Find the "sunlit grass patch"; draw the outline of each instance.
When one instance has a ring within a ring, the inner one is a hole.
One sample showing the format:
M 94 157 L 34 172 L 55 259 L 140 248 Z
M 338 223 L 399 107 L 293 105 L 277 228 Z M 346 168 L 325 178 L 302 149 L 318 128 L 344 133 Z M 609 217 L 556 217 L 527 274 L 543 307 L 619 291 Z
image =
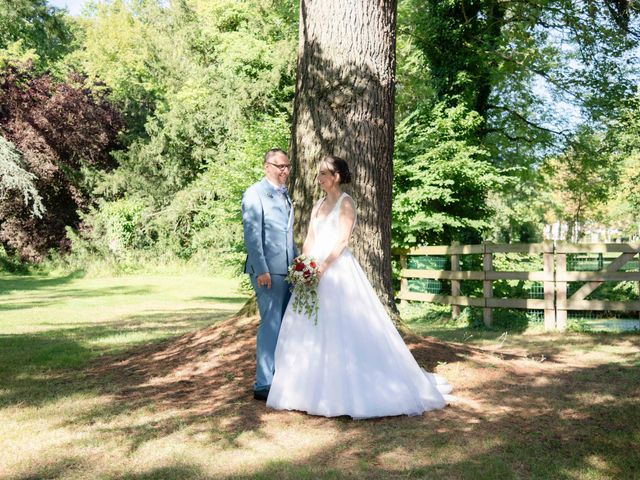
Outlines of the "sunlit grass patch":
M 111 346 L 132 345 L 144 343 L 173 336 L 179 333 L 179 331 L 173 330 L 157 330 L 153 332 L 138 332 L 134 331 L 108 335 L 91 340 L 87 342 L 89 345 L 96 346 Z

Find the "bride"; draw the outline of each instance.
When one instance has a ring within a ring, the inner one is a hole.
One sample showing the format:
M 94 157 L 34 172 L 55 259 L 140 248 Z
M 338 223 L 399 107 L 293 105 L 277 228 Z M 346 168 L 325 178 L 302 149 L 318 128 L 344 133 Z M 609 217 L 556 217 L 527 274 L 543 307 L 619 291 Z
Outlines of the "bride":
M 321 161 L 317 176 L 319 185 L 326 194 L 313 208 L 308 233 L 303 246 L 303 254 L 315 257 L 319 261 L 318 310 L 317 324 L 306 315 L 294 312 L 291 299 L 283 318 L 275 354 L 275 373 L 266 404 L 275 409 L 297 410 L 328 417 L 347 415 L 356 419 L 400 415 L 418 415 L 427 410 L 443 408 L 451 388 L 442 377 L 427 372 L 420 368 L 400 336 L 357 261 L 347 247 L 357 218 L 355 201 L 342 190 L 342 185 L 350 182 L 351 178 L 347 163 L 339 157 L 328 156 Z

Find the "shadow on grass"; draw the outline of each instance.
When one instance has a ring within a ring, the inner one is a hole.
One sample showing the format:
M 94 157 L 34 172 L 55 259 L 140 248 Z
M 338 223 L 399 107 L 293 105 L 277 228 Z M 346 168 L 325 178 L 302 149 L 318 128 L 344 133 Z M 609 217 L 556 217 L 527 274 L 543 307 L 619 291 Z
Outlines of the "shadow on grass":
M 119 296 L 147 295 L 154 292 L 154 287 L 113 286 L 96 288 L 71 288 L 68 284 L 84 276 L 84 271 L 77 271 L 62 277 L 53 277 L 33 275 L 27 276 L 0 276 L 0 295 L 19 292 L 16 296 L 8 297 L 19 299 L 9 302 L 5 298 L 0 303 L 0 311 L 21 310 L 51 306 L 72 300 Z
M 101 329 L 108 333 L 139 332 L 163 328 L 183 330 L 176 333 L 183 333 L 188 330 L 190 331 L 209 326 L 229 317 L 229 311 L 225 310 L 216 311 L 208 308 L 185 308 L 174 311 L 163 311 L 133 314 L 116 321 L 112 320 L 64 323 L 60 322 L 43 322 L 39 325 L 48 326 L 58 326 L 64 334 L 77 332 L 81 334 L 80 337 L 90 339 L 102 336 Z M 135 345 L 124 345 L 126 349 Z M 86 335 L 81 333 L 87 331 Z
M 147 472 L 133 474 L 129 473 L 121 476 L 111 477 L 120 480 L 164 480 L 168 479 L 185 480 L 208 478 L 203 473 L 201 469 L 193 465 L 178 465 L 174 466 L 163 467 L 151 469 Z
M 64 276 L 59 276 L 51 277 L 44 275 L 22 275 L 4 274 L 0 275 L 0 293 L 6 293 L 10 291 L 28 291 L 39 290 L 45 288 L 57 287 L 65 285 L 77 279 L 85 277 L 86 272 L 83 270 L 77 270 Z
M 39 335 L 26 336 L 10 349 L 0 342 L 0 362 L 12 355 L 18 356 L 11 378 L 13 383 L 25 381 L 11 399 L 11 403 L 36 404 L 83 391 L 107 392 L 113 400 L 76 414 L 66 425 L 75 428 L 101 424 L 100 434 L 127 437 L 132 452 L 149 443 L 187 429 L 193 437 L 205 434 L 220 447 L 251 454 L 239 437 L 249 431 L 267 444 L 275 442 L 265 425 L 286 430 L 291 423 L 303 431 L 326 427 L 335 431 L 335 441 L 297 457 L 280 452 L 277 459 L 247 473 L 237 472 L 226 478 L 380 478 L 512 479 L 639 478 L 640 455 L 636 442 L 640 433 L 640 388 L 637 379 L 640 356 L 640 341 L 637 337 L 569 335 L 564 343 L 554 336 L 533 347 L 558 357 L 557 363 L 535 362 L 526 356 L 487 351 L 471 345 L 451 345 L 415 336 L 406 340 L 420 364 L 430 369 L 441 362 L 456 363 L 466 371 L 466 381 L 449 378 L 457 394 L 467 401 L 416 417 L 399 417 L 355 422 L 345 418 L 327 419 L 296 413 L 276 413 L 251 397 L 254 368 L 256 317 L 239 316 L 182 336 L 95 359 L 80 346 L 88 340 L 98 340 L 127 330 L 153 332 L 197 315 L 193 310 L 180 312 L 130 316 L 117 325 L 83 325 L 74 332 L 75 340 L 59 337 L 50 345 Z M 62 371 L 57 382 L 29 377 L 30 369 L 19 365 L 35 361 L 35 369 L 57 373 L 53 356 L 18 357 L 35 339 L 38 352 L 68 349 L 83 358 L 75 372 Z M 616 361 L 592 365 L 581 363 L 579 354 L 563 360 L 573 347 L 586 350 L 598 345 L 601 340 L 606 345 L 632 344 Z M 172 465 L 169 458 L 167 466 L 119 478 L 143 479 L 184 478 L 212 478 L 199 465 Z M 136 418 L 135 422 L 112 421 L 117 417 L 147 410 L 172 412 L 171 416 Z M 202 311 L 197 325 L 226 318 L 226 313 L 206 316 Z M 520 335 L 516 343 L 523 346 L 532 339 Z M 55 474 L 62 479 L 76 467 Z M 501 332 L 486 332 L 495 341 Z M 41 399 L 32 391 L 42 389 Z
M 199 479 L 206 478 L 202 473 L 201 469 L 196 466 L 190 465 L 182 465 L 181 464 L 163 467 L 152 468 L 145 472 L 139 473 L 126 473 L 107 476 L 101 474 L 100 478 L 104 479 L 133 480 L 165 480 L 169 479 L 184 480 Z M 61 479 L 67 478 L 73 473 L 78 473 L 82 471 L 83 465 L 87 462 L 78 458 L 63 458 L 52 464 L 42 466 L 17 477 L 12 477 L 16 480 L 28 480 Z
M 59 479 L 68 478 L 71 473 L 80 471 L 87 466 L 86 460 L 82 458 L 74 456 L 63 456 L 51 463 L 30 467 L 27 471 L 16 477 L 9 477 L 16 480 L 32 480 Z
M 168 436 L 186 427 L 194 427 L 198 432 L 213 434 L 229 449 L 242 448 L 236 439 L 245 432 L 260 433 L 264 423 L 264 416 L 272 412 L 264 403 L 253 400 L 252 391 L 255 369 L 255 334 L 258 324 L 257 317 L 239 315 L 214 326 L 187 334 L 179 338 L 100 359 L 91 369 L 90 376 L 97 386 L 104 385 L 115 399 L 112 403 L 98 406 L 73 420 L 75 424 L 92 424 L 102 418 L 111 418 L 128 411 L 151 409 L 155 411 L 163 409 L 176 412 L 176 416 L 168 419 L 143 421 L 127 427 L 114 427 L 105 429 L 113 434 L 124 435 L 131 440 L 131 449 L 135 450 L 147 442 Z M 440 363 L 463 362 L 468 356 L 483 355 L 479 349 L 448 345 L 415 336 L 406 339 L 419 363 L 430 370 Z M 353 424 L 349 419 L 333 419 L 327 421 Z
M 37 300 L 30 300 L 11 303 L 3 302 L 0 306 L 0 311 L 18 310 L 23 309 L 39 308 L 57 304 L 70 300 L 105 297 L 110 296 L 120 296 L 143 295 L 152 293 L 153 289 L 149 287 L 129 287 L 116 286 L 112 287 L 107 287 L 96 289 L 67 289 L 56 292 L 52 292 L 48 295 L 39 294 L 34 296 Z M 21 298 L 30 298 L 24 296 Z
M 226 477 L 237 479 L 357 478 L 502 479 L 629 479 L 640 478 L 640 452 L 637 447 L 637 439 L 640 432 L 640 389 L 637 385 L 637 366 L 602 365 L 597 367 L 577 369 L 560 373 L 547 385 L 535 385 L 539 372 L 533 371 L 520 375 L 507 374 L 500 380 L 480 384 L 471 391 L 474 399 L 482 401 L 490 407 L 482 412 L 453 404 L 441 412 L 430 412 L 416 418 L 403 417 L 348 423 L 344 429 L 356 434 L 317 453 L 298 460 L 273 462 L 253 473 Z
M 123 431 L 115 429 L 131 438 L 132 450 L 150 440 L 168 435 L 189 425 L 200 424 L 218 415 L 229 421 L 224 435 L 231 447 L 235 446 L 235 438 L 246 430 L 257 430 L 261 424 L 260 418 L 266 411 L 264 404 L 253 400 L 252 392 L 255 370 L 255 331 L 258 320 L 254 317 L 245 319 L 228 319 L 214 326 L 186 334 L 181 337 L 98 360 L 89 371 L 88 378 L 97 386 L 106 384 L 114 397 L 113 403 L 96 408 L 73 421 L 90 424 L 100 417 L 121 413 L 129 409 L 143 409 L 149 407 L 156 409 L 172 409 L 182 413 L 177 417 L 161 421 L 142 422 Z
M 57 330 L 47 330 L 40 333 L 0 335 L 0 406 L 19 405 L 38 406 L 52 402 L 62 397 L 85 391 L 107 391 L 111 388 L 107 377 L 97 384 L 93 381 L 88 383 L 84 370 L 91 361 L 104 356 L 112 358 L 132 349 L 139 349 L 141 344 L 149 348 L 185 332 L 206 327 L 228 318 L 228 312 L 202 309 L 184 309 L 179 311 L 132 315 L 116 321 L 77 323 L 56 323 Z
M 201 296 L 197 297 L 193 297 L 192 300 L 197 301 L 203 301 L 215 303 L 227 303 L 231 304 L 238 303 L 239 297 L 229 297 L 209 296 Z
M 539 331 L 522 332 L 508 328 L 502 328 L 498 326 L 486 327 L 473 327 L 460 322 L 438 320 L 434 321 L 419 318 L 410 320 L 405 323 L 414 331 L 420 335 L 431 336 L 445 342 L 461 343 L 467 346 L 482 346 L 486 347 L 489 342 L 493 342 L 497 345 L 517 348 L 540 354 L 547 353 L 551 355 L 570 348 L 581 348 L 590 349 L 601 346 L 614 345 L 626 339 L 630 341 L 640 340 L 638 332 L 631 331 L 609 332 L 544 332 L 541 326 Z

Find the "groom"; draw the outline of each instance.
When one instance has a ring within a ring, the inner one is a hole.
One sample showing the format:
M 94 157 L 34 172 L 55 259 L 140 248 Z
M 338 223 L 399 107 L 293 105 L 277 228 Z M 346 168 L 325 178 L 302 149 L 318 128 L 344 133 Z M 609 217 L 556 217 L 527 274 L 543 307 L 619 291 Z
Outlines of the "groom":
M 290 173 L 291 167 L 286 153 L 280 149 L 271 149 L 264 155 L 264 178 L 247 189 L 242 198 L 242 211 L 245 247 L 248 253 L 244 273 L 248 273 L 256 296 L 261 319 L 257 335 L 256 362 L 256 381 L 253 388 L 255 400 L 267 400 L 274 372 L 274 354 L 282 318 L 290 296 L 288 285 L 285 280 L 289 266 L 298 253 L 293 238 L 293 206 L 286 189 L 285 183 Z

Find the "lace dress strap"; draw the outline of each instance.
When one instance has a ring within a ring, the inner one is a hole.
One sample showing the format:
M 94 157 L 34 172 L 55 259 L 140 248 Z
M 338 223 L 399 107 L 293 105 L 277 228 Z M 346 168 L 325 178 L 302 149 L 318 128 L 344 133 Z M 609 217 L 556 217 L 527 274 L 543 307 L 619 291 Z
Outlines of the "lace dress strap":
M 357 217 L 357 207 L 355 201 L 350 195 L 345 192 L 343 192 L 337 203 L 336 210 L 340 212 L 341 205 L 343 201 L 347 198 L 352 202 L 354 209 L 356 212 L 356 219 Z
M 354 199 L 348 194 L 344 192 L 340 200 L 340 204 L 346 197 L 350 200 L 353 205 L 353 207 L 355 215 L 354 222 L 351 229 L 352 233 L 355 227 L 356 227 L 358 216 L 357 210 L 357 206 Z
M 336 203 L 335 208 L 334 206 L 334 211 L 338 212 L 338 214 L 339 214 L 343 200 L 348 197 L 351 198 L 346 192 L 343 192 Z

